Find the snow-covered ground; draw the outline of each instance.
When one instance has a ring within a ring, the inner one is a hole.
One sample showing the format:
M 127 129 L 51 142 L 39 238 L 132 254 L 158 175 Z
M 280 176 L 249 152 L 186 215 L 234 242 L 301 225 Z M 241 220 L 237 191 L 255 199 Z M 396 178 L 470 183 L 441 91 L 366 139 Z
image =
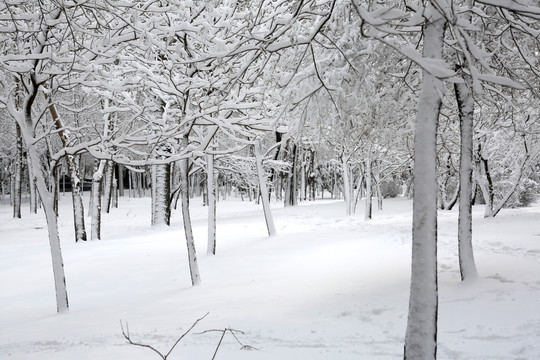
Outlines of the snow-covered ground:
M 128 324 L 133 341 L 149 344 L 166 353 L 175 340 L 199 318 L 209 313 L 170 355 L 169 359 L 211 359 L 221 335 L 215 332 L 197 334 L 205 330 L 230 328 L 244 331 L 237 336 L 241 342 L 259 350 L 243 350 L 230 333 L 226 335 L 215 359 L 399 359 L 402 354 L 408 304 L 412 201 L 402 198 L 385 200 L 383 211 L 375 211 L 373 220 L 365 223 L 362 211 L 352 217 L 346 217 L 343 202 L 333 200 L 320 200 L 291 208 L 273 204 L 278 237 L 267 238 L 261 206 L 235 199 L 218 202 L 217 256 L 206 256 L 206 209 L 198 198 L 191 201 L 202 286 L 191 287 L 181 215 L 175 210 L 171 228 L 153 229 L 150 225 L 150 199 L 120 198 L 120 207 L 103 216 L 103 240 L 74 244 L 69 194 L 61 197 L 60 226 L 70 306 L 69 313 L 57 315 L 49 249 L 43 214 L 33 215 L 25 213 L 22 220 L 12 219 L 10 205 L 0 204 L 0 359 L 78 359 L 160 359 L 152 350 L 128 345 L 122 335 L 120 321 Z M 540 203 L 530 208 L 502 211 L 495 219 L 483 219 L 483 207 L 474 208 L 474 243 L 480 279 L 469 283 L 460 283 L 457 256 L 457 211 L 439 213 L 439 359 L 540 359 Z

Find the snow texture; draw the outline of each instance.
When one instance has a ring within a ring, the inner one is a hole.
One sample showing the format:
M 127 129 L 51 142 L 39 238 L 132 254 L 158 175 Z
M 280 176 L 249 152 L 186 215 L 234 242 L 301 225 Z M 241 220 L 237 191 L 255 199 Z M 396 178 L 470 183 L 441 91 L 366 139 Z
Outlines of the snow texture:
M 364 223 L 362 210 L 353 217 L 344 217 L 343 201 L 320 200 L 286 208 L 272 203 L 278 235 L 268 239 L 261 205 L 245 202 L 231 196 L 218 204 L 219 253 L 215 256 L 199 257 L 203 283 L 192 288 L 179 209 L 173 211 L 171 228 L 151 228 L 150 199 L 121 197 L 119 207 L 103 215 L 102 241 L 74 243 L 70 195 L 60 196 L 59 221 L 70 299 L 70 311 L 57 316 L 46 226 L 43 214 L 23 214 L 23 220 L 13 219 L 7 199 L 0 203 L 0 359 L 31 360 L 157 359 L 151 351 L 129 345 L 121 335 L 120 320 L 128 323 L 133 340 L 147 343 L 166 351 L 181 333 L 206 312 L 211 313 L 194 329 L 194 333 L 209 329 L 231 327 L 246 332 L 239 337 L 243 343 L 256 347 L 260 351 L 241 351 L 234 339 L 226 336 L 216 359 L 397 359 L 402 357 L 408 298 L 411 251 L 410 233 L 412 201 L 402 198 L 385 200 L 384 211 L 374 209 L 373 220 Z M 473 208 L 474 240 L 479 277 L 471 282 L 460 282 L 456 235 L 458 210 L 439 212 L 439 289 L 440 293 L 438 354 L 441 359 L 540 359 L 540 278 L 540 231 L 538 226 L 540 203 L 530 208 L 504 210 L 495 218 L 484 219 L 482 206 Z M 220 334 L 211 333 L 203 335 L 187 335 L 169 359 L 211 359 Z M 206 246 L 207 209 L 197 197 L 191 203 L 195 237 L 199 248 Z

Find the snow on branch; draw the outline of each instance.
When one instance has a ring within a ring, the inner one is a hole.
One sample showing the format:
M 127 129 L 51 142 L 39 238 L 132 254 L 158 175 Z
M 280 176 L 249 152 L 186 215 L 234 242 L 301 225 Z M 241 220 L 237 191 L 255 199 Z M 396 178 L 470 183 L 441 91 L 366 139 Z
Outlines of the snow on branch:
M 523 0 L 525 1 L 505 0 L 476 0 L 476 2 L 486 5 L 490 5 L 499 8 L 504 9 L 520 14 L 540 19 L 540 7 L 533 5 L 534 3 L 531 1 Z

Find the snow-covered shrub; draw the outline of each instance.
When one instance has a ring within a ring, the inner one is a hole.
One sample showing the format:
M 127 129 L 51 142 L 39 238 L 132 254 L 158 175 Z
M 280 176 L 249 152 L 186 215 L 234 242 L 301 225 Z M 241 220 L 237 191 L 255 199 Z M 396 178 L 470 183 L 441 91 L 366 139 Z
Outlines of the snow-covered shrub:
M 382 181 L 380 186 L 381 190 L 381 194 L 382 194 L 384 198 L 394 198 L 398 196 L 402 193 L 402 188 L 401 184 L 397 181 L 390 179 L 391 180 L 386 180 Z
M 503 207 L 512 208 L 525 207 L 529 206 L 537 200 L 540 193 L 540 186 L 537 182 L 530 178 L 526 178 L 521 181 L 512 195 Z M 496 197 L 500 194 L 504 194 L 508 189 L 512 185 L 510 181 L 501 181 L 495 184 L 495 191 Z
M 538 198 L 540 194 L 540 184 L 533 180 L 529 178 L 527 178 L 519 185 L 517 191 L 516 189 L 518 203 L 520 207 L 524 207 L 529 206 L 535 202 Z

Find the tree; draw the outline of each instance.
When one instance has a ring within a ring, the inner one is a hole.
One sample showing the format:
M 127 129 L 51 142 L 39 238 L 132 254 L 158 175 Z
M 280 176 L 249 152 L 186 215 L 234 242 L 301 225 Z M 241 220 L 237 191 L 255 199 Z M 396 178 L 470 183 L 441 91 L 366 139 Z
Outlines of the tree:
M 422 83 L 422 91 L 419 99 L 415 133 L 414 169 L 413 228 L 413 247 L 412 254 L 411 287 L 409 302 L 409 310 L 405 340 L 405 359 L 435 359 L 437 348 L 437 314 L 438 310 L 437 271 L 437 211 L 436 156 L 436 144 L 437 126 L 443 91 L 442 81 L 424 69 Z M 442 59 L 446 21 L 441 14 L 430 2 L 423 13 L 426 19 L 424 26 L 423 57 L 427 59 Z
M 445 24 L 448 23 L 455 40 L 448 44 L 459 50 L 467 61 L 467 70 L 471 78 L 470 86 L 477 95 L 482 94 L 484 89 L 497 92 L 496 86 L 520 88 L 520 84 L 508 77 L 492 75 L 492 66 L 486 59 L 496 59 L 496 55 L 490 56 L 480 49 L 486 44 L 478 44 L 467 34 L 469 21 L 463 19 L 463 12 L 458 11 L 450 4 L 440 1 L 430 1 L 425 8 L 420 4 L 405 9 L 421 17 L 412 16 L 408 22 L 406 12 L 394 7 L 379 8 L 371 13 L 354 1 L 358 13 L 366 25 L 363 29 L 363 33 L 373 37 L 397 50 L 423 68 L 422 90 L 418 105 L 417 122 L 415 132 L 414 194 L 413 217 L 413 247 L 411 289 L 408 321 L 405 345 L 405 358 L 436 358 L 437 320 L 437 272 L 436 245 L 437 241 L 436 196 L 436 136 L 437 122 L 443 94 L 442 78 L 458 83 L 463 83 L 465 79 L 457 79 L 454 72 L 443 61 L 443 46 L 445 42 Z M 531 26 L 540 14 L 540 8 L 530 5 L 486 0 L 481 3 L 494 6 L 504 16 L 510 27 L 531 35 L 536 32 Z M 387 36 L 391 34 L 403 34 L 399 30 L 416 25 L 423 25 L 423 57 L 419 56 L 410 46 L 396 40 L 396 36 Z M 462 116 L 470 116 L 471 106 L 464 102 L 463 93 L 461 88 L 458 92 Z M 485 15 L 483 10 L 475 9 L 475 14 Z M 464 178 L 468 175 L 467 166 L 463 166 Z M 522 55 L 526 62 L 531 67 L 530 58 Z M 468 154 L 463 153 L 464 162 Z M 510 70 L 507 74 L 517 75 Z M 516 43 L 518 49 L 524 49 Z M 523 76 L 520 80 L 527 81 Z
M 79 157 L 72 155 L 67 155 L 66 158 L 67 167 L 70 179 L 73 208 L 75 235 L 75 240 L 76 242 L 80 240 L 85 241 L 87 240 L 84 218 L 84 208 L 82 196 L 82 189 L 81 178 L 79 168 Z M 69 129 L 65 127 L 54 103 L 50 103 L 48 109 L 54 123 L 63 147 L 67 147 L 71 144 L 70 133 Z
M 121 22 L 120 29 L 115 27 L 118 23 L 112 19 L 120 19 L 105 6 L 101 7 L 87 4 L 73 4 L 69 6 L 53 3 L 42 4 L 34 1 L 22 3 L 0 3 L 0 21 L 5 29 L 11 30 L 3 33 L 5 37 L 0 54 L 0 104 L 6 108 L 11 117 L 21 129 L 21 135 L 24 142 L 47 222 L 56 295 L 57 311 L 62 313 L 68 309 L 68 301 L 62 255 L 60 243 L 55 205 L 54 179 L 53 172 L 56 163 L 65 155 L 75 155 L 77 151 L 66 152 L 66 147 L 55 154 L 49 154 L 50 163 L 48 167 L 43 163 L 45 146 L 40 146 L 40 141 L 48 142 L 51 135 L 58 131 L 53 123 L 47 121 L 45 114 L 50 107 L 53 95 L 60 90 L 72 89 L 74 85 L 85 80 L 89 69 L 82 64 L 89 59 L 96 59 L 96 54 L 105 54 L 98 47 L 104 44 L 96 40 L 109 31 L 118 34 L 120 43 L 125 40 L 121 28 L 126 24 Z M 79 152 L 83 149 L 100 143 L 100 139 L 92 139 L 83 144 L 75 144 Z M 103 20 L 108 24 L 107 28 L 101 27 L 97 19 Z M 95 29 L 95 33 L 86 31 L 87 28 Z M 49 170 L 50 178 L 44 175 Z M 101 31 L 104 33 L 92 37 Z

